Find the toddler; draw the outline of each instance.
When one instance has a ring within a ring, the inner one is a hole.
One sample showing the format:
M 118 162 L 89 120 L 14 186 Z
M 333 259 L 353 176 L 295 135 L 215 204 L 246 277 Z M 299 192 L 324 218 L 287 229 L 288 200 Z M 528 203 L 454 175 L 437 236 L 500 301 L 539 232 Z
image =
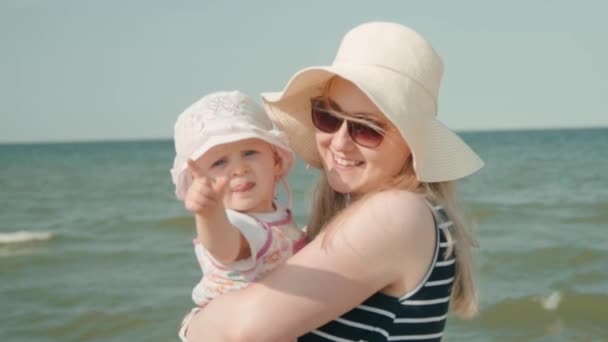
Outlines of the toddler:
M 177 196 L 195 217 L 197 237 L 194 241 L 195 253 L 203 272 L 202 280 L 193 288 L 192 297 L 197 306 L 184 318 L 179 333 L 180 338 L 186 342 L 185 335 L 191 317 L 208 303 L 221 294 L 243 288 L 249 283 L 260 278 L 278 266 L 306 244 L 305 234 L 295 226 L 290 209 L 292 196 L 286 178 L 293 166 L 295 158 L 283 133 L 274 128 L 264 109 L 247 95 L 237 91 L 213 93 L 203 97 L 188 108 L 177 118 L 174 134 L 176 155 L 171 173 Z M 275 197 L 278 182 L 284 183 L 289 201 L 287 208 L 278 202 Z

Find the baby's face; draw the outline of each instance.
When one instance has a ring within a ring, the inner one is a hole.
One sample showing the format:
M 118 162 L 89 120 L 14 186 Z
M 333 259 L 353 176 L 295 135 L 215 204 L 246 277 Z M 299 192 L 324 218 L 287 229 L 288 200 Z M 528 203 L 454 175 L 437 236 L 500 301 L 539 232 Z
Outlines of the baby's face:
M 271 145 L 262 140 L 253 138 L 225 144 L 213 147 L 195 162 L 206 176 L 213 178 L 228 177 L 229 181 L 226 187 L 224 198 L 224 205 L 228 208 L 243 212 L 273 212 L 273 200 L 276 180 L 281 170 L 281 164 Z

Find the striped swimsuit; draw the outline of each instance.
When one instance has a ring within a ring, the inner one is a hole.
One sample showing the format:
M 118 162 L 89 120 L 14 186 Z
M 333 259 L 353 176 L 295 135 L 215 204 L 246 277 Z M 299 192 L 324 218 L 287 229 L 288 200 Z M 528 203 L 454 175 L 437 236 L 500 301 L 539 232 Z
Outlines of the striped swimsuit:
M 446 250 L 452 241 L 448 241 L 444 230 L 451 230 L 453 226 L 442 206 L 432 205 L 432 209 L 436 228 L 438 232 L 434 260 L 424 281 L 415 289 L 399 297 L 394 297 L 379 292 L 374 294 L 357 307 L 319 328 L 300 337 L 297 341 L 304 342 L 333 341 L 440 341 L 442 337 L 448 312 L 452 287 L 455 274 L 455 261 L 453 253 L 448 259 L 444 258 Z

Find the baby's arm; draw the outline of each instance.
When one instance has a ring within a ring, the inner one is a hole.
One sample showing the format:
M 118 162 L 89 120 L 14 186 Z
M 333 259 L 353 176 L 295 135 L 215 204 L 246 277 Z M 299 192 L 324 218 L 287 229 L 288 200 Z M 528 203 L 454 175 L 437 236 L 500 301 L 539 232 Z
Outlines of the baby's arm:
M 189 189 L 184 202 L 187 209 L 193 213 L 195 217 L 198 239 L 208 252 L 218 261 L 224 264 L 227 264 L 239 259 L 247 257 L 249 252 L 248 244 L 238 229 L 231 224 L 227 217 L 225 209 L 222 201 L 224 190 L 228 180 L 227 178 L 211 179 L 203 174 L 194 162 L 189 159 L 188 164 L 189 170 L 193 178 L 193 182 Z

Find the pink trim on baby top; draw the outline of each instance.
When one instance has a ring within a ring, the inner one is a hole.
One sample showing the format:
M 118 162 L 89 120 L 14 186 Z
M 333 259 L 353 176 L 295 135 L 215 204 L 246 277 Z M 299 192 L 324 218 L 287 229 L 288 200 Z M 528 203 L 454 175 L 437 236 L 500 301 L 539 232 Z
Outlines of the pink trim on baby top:
M 287 209 L 286 208 L 287 214 L 284 218 L 279 220 L 266 223 L 262 221 L 255 217 L 253 218 L 260 223 L 267 230 L 268 234 L 267 240 L 263 246 L 258 252 L 256 256 L 256 260 L 258 260 L 267 252 L 271 245 L 272 239 L 272 233 L 271 226 L 283 225 L 291 222 L 292 218 L 291 210 Z
M 258 260 L 267 252 L 271 245 L 273 236 L 272 237 L 272 232 L 271 225 L 263 222 L 255 218 L 259 223 L 261 223 L 264 228 L 267 232 L 267 238 L 265 243 L 256 255 L 256 260 Z
M 272 232 L 269 226 L 264 223 L 265 222 L 259 221 L 267 232 L 267 236 L 266 240 L 264 244 L 256 256 L 256 259 L 259 259 L 263 253 L 267 251 L 271 244 L 272 240 Z M 194 238 L 196 239 L 193 239 L 193 244 L 195 245 L 199 245 L 202 243 L 201 242 L 198 238 Z M 213 258 L 209 259 L 213 261 Z M 221 265 L 217 265 L 215 266 L 219 266 Z
M 292 252 L 294 254 L 300 250 L 307 244 L 308 240 L 306 236 L 303 236 L 303 237 L 293 243 Z
M 260 249 L 256 255 L 256 260 L 259 260 L 263 255 L 270 247 L 272 242 L 272 233 L 271 228 L 267 226 L 267 225 L 260 221 L 263 227 L 267 232 L 267 237 L 265 242 L 261 249 Z M 224 271 L 232 269 L 222 265 L 216 262 L 212 255 L 205 249 L 202 249 L 207 256 L 209 261 L 217 268 Z M 247 272 L 255 269 L 255 263 L 251 268 L 240 271 L 243 272 Z M 202 243 L 197 239 L 194 239 L 194 245 Z
M 259 223 L 260 223 L 267 233 L 267 238 L 264 244 L 261 248 L 256 255 L 256 261 L 263 257 L 270 247 L 272 243 L 272 231 L 271 227 L 273 226 L 286 224 L 290 222 L 292 218 L 291 210 L 286 209 L 287 215 L 283 218 L 279 220 L 266 223 L 260 220 L 254 216 L 251 216 Z M 306 243 L 305 237 L 295 242 L 293 248 L 294 253 L 303 247 Z M 224 270 L 229 270 L 230 268 L 225 267 L 217 263 L 211 255 L 205 250 L 205 252 L 208 256 L 210 261 L 213 265 L 219 269 Z M 194 245 L 201 244 L 200 239 L 196 238 L 193 241 Z M 241 271 L 246 272 L 251 270 L 255 268 L 255 264 L 251 269 Z
M 273 226 L 277 225 L 281 225 L 289 223 L 292 219 L 292 215 L 291 210 L 287 209 L 286 208 L 287 215 L 283 218 L 279 220 L 270 222 L 269 221 L 268 225 Z M 257 218 L 256 219 L 257 221 Z

